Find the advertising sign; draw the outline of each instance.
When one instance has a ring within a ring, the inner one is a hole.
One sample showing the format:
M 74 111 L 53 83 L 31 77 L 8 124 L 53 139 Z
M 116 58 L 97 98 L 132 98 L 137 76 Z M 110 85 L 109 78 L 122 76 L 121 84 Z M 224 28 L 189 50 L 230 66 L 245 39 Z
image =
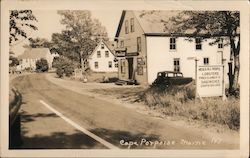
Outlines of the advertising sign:
M 206 97 L 219 96 L 223 96 L 224 86 L 223 80 L 224 76 L 223 71 L 223 65 L 208 65 L 204 66 L 198 66 L 197 69 L 197 93 L 199 96 L 200 97 Z

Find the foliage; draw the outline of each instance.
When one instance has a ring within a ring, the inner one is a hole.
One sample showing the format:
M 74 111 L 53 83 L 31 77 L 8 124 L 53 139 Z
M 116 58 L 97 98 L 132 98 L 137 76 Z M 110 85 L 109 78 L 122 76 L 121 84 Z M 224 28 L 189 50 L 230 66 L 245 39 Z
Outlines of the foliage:
M 24 47 L 37 48 L 50 48 L 51 47 L 51 43 L 46 39 L 44 38 L 29 38 L 29 44 L 24 46 Z
M 18 58 L 14 57 L 15 56 L 10 56 L 9 58 L 10 62 L 9 66 L 12 67 L 19 65 L 19 61 Z
M 141 16 L 146 18 L 146 16 L 158 15 L 161 23 L 165 26 L 165 31 L 174 34 L 178 35 L 182 33 L 188 34 L 189 38 L 188 38 L 191 42 L 194 36 L 200 36 L 204 39 L 205 38 L 210 38 L 215 39 L 210 44 L 212 45 L 217 44 L 220 40 L 222 36 L 226 37 L 223 45 L 230 45 L 231 50 L 230 54 L 232 59 L 234 57 L 234 70 L 228 72 L 229 78 L 229 91 L 232 95 L 236 89 L 237 91 L 240 66 L 239 58 L 240 50 L 240 37 L 239 33 L 240 17 L 240 13 L 237 11 L 181 11 L 175 12 L 179 14 L 169 19 L 165 18 L 160 15 L 160 11 L 144 11 Z M 229 70 L 231 66 L 232 66 L 229 62 Z
M 164 89 L 165 90 L 156 87 L 152 87 L 147 90 L 142 97 L 147 105 L 162 112 L 165 116 L 177 116 L 186 118 L 189 120 L 195 120 L 225 125 L 234 130 L 239 130 L 240 124 L 240 108 L 239 99 L 229 98 L 228 101 L 224 101 L 220 98 L 204 98 L 204 102 L 196 101 L 194 100 L 195 94 L 194 86 L 190 86 L 183 88 L 179 87 L 175 87 Z
M 176 17 L 171 19 L 175 26 L 177 26 L 175 32 L 178 32 L 184 30 L 192 29 L 194 30 L 193 34 L 197 36 L 202 34 L 206 36 L 202 37 L 204 38 L 213 36 L 214 40 L 211 45 L 215 44 L 219 42 L 222 35 L 228 37 L 226 40 L 225 45 L 230 45 L 231 49 L 231 55 L 234 59 L 234 70 L 229 72 L 229 82 L 230 84 L 229 89 L 229 93 L 234 94 L 234 91 L 237 90 L 240 67 L 239 57 L 240 51 L 240 39 L 238 34 L 237 29 L 239 29 L 240 19 L 239 12 L 235 11 L 195 11 L 197 12 L 191 11 L 186 11 L 181 13 Z
M 93 51 L 93 50 L 97 44 L 97 43 L 100 39 L 101 38 L 107 39 L 107 34 L 106 30 L 97 19 L 92 19 L 90 11 L 74 11 L 64 10 L 62 11 L 58 11 L 58 14 L 62 16 L 61 24 L 65 25 L 66 30 L 64 30 L 60 33 L 54 33 L 52 36 L 52 47 L 61 55 L 78 62 L 81 63 L 80 57 L 85 58 L 89 52 Z
M 41 59 L 37 61 L 36 62 L 36 71 L 41 72 L 49 71 L 48 70 L 49 66 L 48 65 L 48 61 L 47 60 L 42 58 L 43 59 Z
M 62 78 L 64 73 L 64 70 L 63 69 L 59 67 L 59 68 L 56 69 L 56 73 L 59 78 Z
M 77 64 L 76 64 L 71 60 L 67 58 L 61 56 L 56 58 L 55 58 L 52 64 L 52 67 L 56 68 L 56 72 L 59 78 L 62 78 L 64 74 L 68 77 L 69 77 L 73 74 L 74 70 L 77 66 Z
M 11 10 L 10 12 L 10 16 L 9 25 L 10 23 L 9 32 L 10 33 L 9 40 L 9 44 L 13 44 L 13 42 L 17 41 L 21 38 L 27 38 L 27 32 L 26 34 L 27 29 L 35 30 L 39 29 L 33 24 L 35 20 L 36 22 L 37 20 L 35 16 L 34 16 L 32 11 L 30 10 Z

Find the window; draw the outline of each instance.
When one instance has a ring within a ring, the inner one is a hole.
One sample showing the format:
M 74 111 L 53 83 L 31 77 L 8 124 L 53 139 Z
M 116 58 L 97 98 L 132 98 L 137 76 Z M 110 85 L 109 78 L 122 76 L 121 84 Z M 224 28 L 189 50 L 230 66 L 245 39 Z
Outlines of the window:
M 141 37 L 137 37 L 137 51 L 140 52 L 141 50 Z
M 125 60 L 121 60 L 121 73 L 123 74 L 127 73 L 125 71 L 126 62 L 125 64 L 126 61 Z
M 130 27 L 132 33 L 133 32 L 135 31 L 134 26 L 134 18 L 131 18 L 130 21 L 130 25 L 131 29 Z
M 221 49 L 223 49 L 223 45 L 224 47 L 223 43 L 223 39 L 221 38 L 218 44 L 218 48 Z
M 209 65 L 209 58 L 203 58 L 203 61 L 204 65 Z
M 101 51 L 97 51 L 97 58 L 101 58 Z
M 119 63 L 115 62 L 115 67 L 118 68 L 118 64 Z
M 105 51 L 105 57 L 109 57 L 109 52 L 107 51 Z
M 101 44 L 101 49 L 104 49 L 104 44 Z
M 143 75 L 143 66 L 138 66 L 137 69 L 137 75 Z
M 112 61 L 109 61 L 108 63 L 108 67 L 111 68 L 112 68 Z
M 124 46 L 124 41 L 120 41 L 120 48 L 123 48 Z
M 199 37 L 195 38 L 196 48 L 196 50 L 201 50 L 202 48 L 201 39 L 202 38 Z
M 96 62 L 94 63 L 95 69 L 98 69 L 98 62 Z
M 178 71 L 179 73 L 180 69 L 180 59 L 178 58 L 174 58 L 174 71 Z
M 129 32 L 128 20 L 126 20 L 125 23 L 125 33 L 128 34 Z
M 172 38 L 174 37 L 170 38 L 170 50 L 176 50 L 176 38 Z

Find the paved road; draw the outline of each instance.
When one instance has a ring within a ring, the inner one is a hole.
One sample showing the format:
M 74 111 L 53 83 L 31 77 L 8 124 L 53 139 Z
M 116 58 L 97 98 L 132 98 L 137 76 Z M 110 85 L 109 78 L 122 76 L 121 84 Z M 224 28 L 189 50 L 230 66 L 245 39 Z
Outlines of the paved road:
M 22 148 L 84 148 L 91 149 L 122 148 L 126 149 L 128 148 L 135 149 L 145 148 L 152 149 L 156 148 L 173 149 L 234 149 L 239 147 L 237 142 L 228 143 L 228 139 L 214 142 L 215 138 L 193 129 L 175 126 L 163 119 L 156 118 L 136 112 L 132 109 L 124 107 L 108 101 L 104 101 L 97 98 L 81 94 L 62 88 L 48 81 L 44 74 L 33 74 L 31 75 L 21 76 L 13 80 L 12 84 L 19 89 L 23 96 L 22 115 L 22 133 L 24 142 Z

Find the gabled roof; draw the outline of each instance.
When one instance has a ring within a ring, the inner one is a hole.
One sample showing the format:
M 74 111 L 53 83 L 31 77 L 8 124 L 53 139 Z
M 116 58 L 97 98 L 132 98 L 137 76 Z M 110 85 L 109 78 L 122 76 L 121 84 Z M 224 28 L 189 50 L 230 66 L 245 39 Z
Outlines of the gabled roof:
M 115 38 L 116 37 L 118 37 L 120 33 L 123 22 L 127 11 L 131 11 L 132 12 L 139 23 L 142 29 L 146 35 L 158 35 L 156 36 L 163 35 L 170 35 L 173 33 L 171 32 L 175 27 L 175 25 L 171 22 L 170 18 L 177 16 L 182 11 L 155 11 L 157 10 L 152 11 L 134 10 L 126 10 L 122 12 Z M 192 35 L 195 33 L 195 29 L 186 29 L 188 30 L 183 30 L 180 32 L 178 32 L 178 35 L 183 35 L 185 36 Z M 200 35 L 204 35 L 208 34 L 208 31 L 204 30 L 201 33 L 200 31 Z M 239 27 L 237 31 L 239 34 Z M 144 13 L 148 12 L 147 13 L 147 14 Z
M 142 28 L 145 34 L 150 33 L 171 33 L 166 30 L 163 22 L 162 21 L 163 18 L 166 22 L 167 21 L 171 18 L 178 15 L 179 13 L 179 11 L 155 11 L 155 12 L 151 14 L 152 13 L 145 14 L 145 11 L 133 11 L 133 12 L 135 16 Z M 168 28 L 170 25 L 171 27 L 173 26 L 169 24 Z
M 103 41 L 103 42 L 107 47 L 110 51 L 112 54 L 115 48 L 115 42 L 113 41 Z
M 20 59 L 35 59 L 46 58 L 47 54 L 50 53 L 49 49 L 47 48 L 27 48 L 24 52 L 24 53 L 17 57 Z
M 145 14 L 146 11 L 140 10 L 127 10 L 132 12 L 139 23 L 141 27 L 145 34 L 156 33 L 167 33 L 167 30 L 166 30 L 163 22 L 162 21 L 163 17 L 165 21 L 166 21 L 173 17 L 178 15 L 180 11 L 155 11 L 154 13 L 150 14 Z M 127 11 L 123 11 L 121 15 L 120 21 L 118 27 L 115 38 L 116 37 L 118 37 Z
M 108 41 L 100 40 L 100 41 L 95 48 L 86 58 L 86 59 L 90 57 L 94 54 L 95 51 L 96 53 L 97 48 L 103 43 L 114 56 L 115 56 L 114 53 L 115 45 L 114 47 L 114 42 L 110 41 Z

